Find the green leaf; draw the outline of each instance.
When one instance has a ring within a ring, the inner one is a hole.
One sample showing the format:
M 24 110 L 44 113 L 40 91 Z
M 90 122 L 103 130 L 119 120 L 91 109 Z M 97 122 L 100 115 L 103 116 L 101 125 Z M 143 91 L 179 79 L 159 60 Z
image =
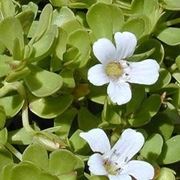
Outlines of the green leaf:
M 121 28 L 123 23 L 124 23 L 124 18 L 121 10 L 115 6 L 113 5 L 109 5 L 102 3 L 98 3 L 93 5 L 89 8 L 87 15 L 87 21 L 96 39 L 104 37 L 111 39 L 112 39 L 113 32 L 114 33 L 118 31 L 120 31 Z
M 48 96 L 53 94 L 61 88 L 62 84 L 62 80 L 61 76 L 55 73 L 45 70 L 33 65 L 30 65 L 29 67 L 31 71 L 31 73 L 24 78 L 25 82 L 28 88 L 31 92 L 34 95 L 38 97 L 43 97 Z M 47 78 L 48 76 L 48 80 Z
M 9 118 L 15 116 L 21 109 L 24 103 L 24 102 L 23 98 L 19 95 L 12 95 L 10 96 L 1 97 L 0 99 L 0 103 L 2 107 L 3 106 L 4 109 L 7 117 Z
M 32 112 L 42 118 L 49 119 L 54 118 L 63 113 L 71 104 L 73 99 L 71 95 L 60 95 L 62 96 L 53 97 L 37 98 L 33 98 L 30 100 L 29 107 Z
M 16 165 L 13 163 L 8 163 L 10 164 L 5 165 L 2 170 L 0 176 L 1 179 L 4 180 L 11 180 L 11 174 L 12 168 Z
M 165 87 L 170 83 L 171 79 L 171 75 L 166 69 L 162 68 L 161 68 L 159 73 L 159 77 L 157 81 L 157 82 L 149 87 L 150 91 L 154 91 L 159 90 L 164 87 Z
M 180 32 L 180 28 L 170 27 L 164 29 L 158 34 L 157 38 L 163 42 L 171 46 L 175 46 L 180 44 L 180 34 L 179 36 Z
M 23 32 L 27 35 L 32 24 L 35 16 L 35 13 L 34 12 L 30 10 L 26 10 L 26 11 L 20 13 L 16 16 L 17 20 L 18 18 L 22 26 L 23 30 Z
M 164 167 L 160 169 L 160 172 L 158 177 L 157 180 L 175 180 L 176 179 L 175 176 L 176 173 L 172 170 L 168 168 Z
M 67 7 L 63 7 L 59 10 L 57 9 L 53 12 L 53 16 L 52 23 L 58 26 L 59 27 L 68 22 L 69 21 L 74 20 L 75 18 L 73 11 Z
M 152 134 L 146 141 L 142 149 L 141 150 L 140 154 L 146 159 L 147 159 L 152 162 L 152 161 L 156 161 L 156 160 L 161 153 L 162 148 L 163 144 L 163 139 L 161 135 L 159 134 Z
M 88 60 L 90 57 L 91 48 L 90 45 L 90 38 L 88 33 L 86 32 L 88 31 L 82 30 L 77 30 L 73 32 L 72 32 L 69 37 L 68 41 L 68 45 L 69 44 L 78 49 L 79 52 L 79 56 L 77 60 L 76 58 L 75 64 L 77 64 L 79 68 L 80 68 L 86 65 Z
M 19 42 L 20 49 L 22 52 L 24 47 L 24 43 L 23 30 L 20 22 L 17 18 L 11 17 L 9 17 L 0 22 L 0 40 L 7 48 L 10 52 L 11 54 L 13 53 L 14 43 L 15 40 Z
M 88 179 L 91 180 L 108 180 L 108 178 L 104 176 L 92 176 Z
M 105 101 L 107 97 L 107 88 L 104 86 L 100 87 L 102 88 L 94 86 L 92 86 L 94 85 L 90 86 L 90 91 L 89 95 L 88 95 L 91 100 L 92 101 L 99 104 L 104 104 Z
M 0 170 L 1 172 L 2 168 L 8 164 L 11 164 L 13 162 L 12 155 L 10 152 L 3 147 L 1 145 L 0 152 Z
M 53 50 L 54 46 L 55 39 L 56 39 L 58 34 L 58 30 L 56 26 L 51 26 L 51 28 L 49 28 L 45 34 L 37 41 L 33 45 L 33 51 L 29 60 L 29 61 L 33 62 L 35 61 L 39 61 L 43 59 L 49 55 L 52 50 Z
M 5 145 L 7 143 L 8 133 L 7 129 L 5 128 L 1 130 L 0 131 L 0 143 L 1 145 Z
M 82 139 L 79 135 L 82 131 L 78 129 L 71 137 L 69 140 L 71 145 L 74 152 L 82 155 L 86 155 L 88 154 L 90 150 L 88 145 L 87 142 Z
M 8 74 L 11 70 L 11 68 L 9 64 L 10 64 L 11 61 L 12 63 L 12 58 L 8 56 L 2 55 L 0 55 L 0 77 L 2 77 Z
M 180 82 L 180 72 L 178 71 L 174 72 L 172 75 L 176 80 L 179 84 Z
M 179 55 L 176 59 L 176 64 L 179 70 L 180 70 L 180 57 Z
M 129 19 L 126 22 L 123 26 L 122 29 L 122 31 L 126 31 L 131 32 L 136 35 L 136 36 L 139 40 L 139 38 L 150 33 L 150 19 L 149 21 L 148 17 L 141 15 L 142 16 L 137 16 L 136 18 L 136 16 Z
M 23 161 L 27 161 L 31 162 L 38 167 L 42 169 L 47 170 L 48 168 L 48 154 L 45 148 L 42 146 L 38 144 L 32 144 L 28 146 L 25 150 L 23 154 Z
M 65 87 L 70 88 L 75 88 L 74 72 L 73 70 L 65 69 L 61 71 L 60 74 L 63 79 L 63 83 Z
M 159 63 L 161 63 L 163 61 L 164 57 L 164 49 L 162 45 L 158 40 L 152 39 L 147 39 L 149 40 L 142 41 L 136 49 L 135 54 L 135 56 L 139 54 L 143 54 L 143 56 L 141 57 L 139 57 L 138 61 L 141 60 L 148 59 L 146 58 L 154 59 Z M 150 51 L 150 50 L 154 51 L 148 56 L 145 54 L 143 53 L 146 52 Z
M 4 1 L 5 0 L 1 1 L 1 11 L 3 18 L 11 17 L 15 16 L 16 12 L 14 11 L 16 11 L 15 7 L 16 9 L 15 5 L 14 5 L 12 0 L 6 0 Z
M 134 13 L 132 14 L 145 15 L 151 20 L 151 29 L 152 31 L 154 27 L 158 21 L 162 14 L 162 8 L 160 6 L 158 1 L 156 0 L 150 0 L 152 1 L 147 0 L 143 0 L 139 1 L 140 0 L 133 0 L 132 3 L 131 7 L 131 11 Z
M 36 167 L 36 166 L 31 163 L 27 162 L 22 162 L 16 166 L 12 169 L 11 176 L 11 180 L 37 180 L 39 179 L 40 169 Z
M 50 26 L 52 21 L 53 8 L 52 7 L 50 4 L 47 4 L 43 9 L 40 15 L 40 18 L 38 24 L 36 28 L 36 31 L 32 39 L 31 38 L 31 42 L 35 42 L 39 40 L 45 33 Z
M 161 157 L 160 155 L 159 161 L 164 164 L 169 164 L 174 163 L 180 161 L 180 135 L 177 135 L 171 138 L 172 139 L 167 140 L 163 147 Z
M 62 127 L 61 128 L 60 131 L 56 132 L 57 135 L 63 137 L 68 137 L 71 126 L 72 123 L 77 113 L 77 110 L 74 108 L 72 108 L 65 111 L 65 112 L 54 119 L 55 127 L 58 126 Z
M 3 107 L 1 105 L 0 107 L 0 128 L 1 130 L 4 126 L 6 121 L 6 115 Z
M 161 105 L 161 99 L 160 95 L 151 95 L 150 97 L 143 101 L 142 105 L 141 106 L 138 111 L 134 114 L 134 117 L 129 119 L 129 122 L 132 126 L 137 127 L 141 126 L 148 123 L 151 119 L 158 111 Z
M 79 110 L 78 115 L 78 124 L 80 129 L 86 131 L 87 131 L 98 126 L 98 123 L 99 119 L 95 116 L 86 108 L 83 108 L 83 107 Z
M 33 138 L 32 135 L 31 135 L 28 133 L 27 132 L 25 129 L 26 128 L 22 128 L 17 130 L 11 131 L 9 131 L 8 134 L 8 141 L 11 143 L 23 145 L 29 145 L 32 141 Z
M 152 121 L 148 124 L 147 129 L 150 133 L 160 133 L 163 137 L 166 140 L 170 138 L 173 132 L 174 128 L 174 126 L 172 120 L 172 115 L 167 112 L 161 112 L 159 113 L 153 117 Z
M 145 88 L 141 86 L 132 86 L 132 98 L 128 104 L 126 106 L 126 113 L 127 115 L 132 113 L 136 111 L 137 111 L 146 95 L 145 92 Z
M 56 55 L 59 59 L 58 58 L 58 62 L 60 58 L 62 61 L 63 56 L 64 52 L 65 54 L 66 48 L 68 37 L 68 35 L 66 31 L 61 28 L 59 28 L 59 34 L 56 44 L 55 51 Z
M 176 11 L 180 10 L 180 1 L 178 0 L 163 0 L 163 4 L 162 2 L 163 8 L 164 8 L 168 10 L 171 10 Z
M 49 167 L 50 172 L 57 175 L 68 174 L 75 171 L 82 171 L 83 167 L 84 169 L 84 164 L 82 160 L 78 157 L 69 151 L 67 150 L 59 150 L 55 151 L 50 154 Z

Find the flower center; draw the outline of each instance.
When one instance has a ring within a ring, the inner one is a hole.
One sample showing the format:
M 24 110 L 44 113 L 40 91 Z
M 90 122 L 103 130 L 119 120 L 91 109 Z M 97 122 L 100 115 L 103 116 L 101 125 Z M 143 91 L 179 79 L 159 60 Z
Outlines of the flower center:
M 123 68 L 120 63 L 116 62 L 111 62 L 109 63 L 108 63 L 105 69 L 107 75 L 111 77 L 116 78 L 120 77 L 123 73 Z
M 118 166 L 107 159 L 104 161 L 104 166 L 106 170 L 108 173 L 109 174 L 113 175 L 117 175 L 120 170 L 120 168 Z

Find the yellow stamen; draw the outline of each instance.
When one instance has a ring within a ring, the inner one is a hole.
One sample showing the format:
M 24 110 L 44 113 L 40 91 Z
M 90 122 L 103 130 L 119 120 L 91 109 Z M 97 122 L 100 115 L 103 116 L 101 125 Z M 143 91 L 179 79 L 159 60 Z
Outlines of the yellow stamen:
M 105 70 L 107 75 L 113 78 L 117 78 L 121 76 L 123 73 L 123 69 L 120 63 L 116 62 L 111 62 L 108 64 L 107 65 Z

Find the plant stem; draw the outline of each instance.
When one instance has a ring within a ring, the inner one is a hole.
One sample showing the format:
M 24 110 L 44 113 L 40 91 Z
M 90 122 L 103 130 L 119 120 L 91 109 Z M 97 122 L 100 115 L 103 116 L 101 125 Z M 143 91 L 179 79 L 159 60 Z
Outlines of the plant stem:
M 15 148 L 13 147 L 15 146 L 10 145 L 12 144 L 6 143 L 5 146 L 9 151 L 13 154 L 21 161 L 22 161 L 22 154 Z
M 175 18 L 177 19 L 170 20 L 166 22 L 167 27 L 168 26 L 171 26 L 176 24 L 180 24 L 180 18 Z
M 28 112 L 28 108 L 27 101 L 25 100 L 22 110 L 22 122 L 23 126 L 27 132 L 28 132 L 32 135 L 34 135 L 36 133 L 32 127 L 30 126 L 29 121 Z

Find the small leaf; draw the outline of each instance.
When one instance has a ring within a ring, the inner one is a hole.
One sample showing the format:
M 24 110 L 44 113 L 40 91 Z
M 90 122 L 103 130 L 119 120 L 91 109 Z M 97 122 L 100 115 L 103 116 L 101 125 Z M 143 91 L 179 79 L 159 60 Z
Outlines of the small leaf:
M 7 142 L 8 136 L 8 132 L 6 128 L 5 128 L 1 130 L 0 131 L 0 143 L 1 145 L 5 145 Z
M 12 131 L 9 131 L 8 134 L 8 141 L 11 143 L 23 145 L 30 145 L 28 144 L 32 143 L 32 139 L 33 137 L 28 133 L 27 132 L 25 129 L 26 128 L 22 128 L 20 129 Z
M 167 27 L 169 28 L 166 28 L 159 33 L 157 37 L 158 39 L 167 44 L 171 46 L 175 46 L 180 44 L 180 35 L 179 37 L 180 32 L 180 28 L 171 27 Z
M 4 109 L 7 117 L 9 118 L 15 116 L 21 109 L 24 103 L 24 102 L 23 98 L 19 95 L 12 95 L 10 96 L 1 97 L 0 99 L 0 103 L 2 107 L 3 106 Z
M 87 21 L 93 33 L 93 34 L 96 38 L 96 39 L 104 37 L 111 39 L 112 39 L 113 32 L 114 33 L 118 31 L 120 31 L 121 28 L 123 23 L 124 23 L 124 18 L 121 10 L 115 6 L 113 5 L 109 5 L 102 3 L 96 3 L 89 8 L 87 15 Z
M 99 119 L 91 113 L 89 112 L 87 108 L 81 108 L 78 113 L 78 124 L 80 129 L 86 131 L 87 131 L 98 126 L 98 123 Z
M 134 33 L 138 39 L 141 37 L 150 33 L 150 19 L 149 21 L 148 17 L 142 15 L 140 16 L 130 18 L 132 19 L 128 19 L 128 21 L 123 25 L 122 30 L 122 31 L 126 31 Z
M 40 68 L 38 66 L 30 65 L 29 67 L 31 71 L 31 73 L 24 78 L 25 82 L 28 88 L 31 92 L 34 95 L 38 97 L 43 97 L 48 96 L 55 93 L 57 91 L 61 88 L 62 84 L 62 80 L 61 76 L 55 73 L 51 72 L 48 71 Z M 48 80 L 47 78 L 48 76 Z
M 156 160 L 161 153 L 162 148 L 163 144 L 163 139 L 161 135 L 157 134 L 154 134 L 150 136 L 146 141 L 142 149 L 141 150 L 140 154 L 146 159 L 147 159 L 152 162 L 152 161 L 156 161 Z
M 180 161 L 180 135 L 177 135 L 171 138 L 172 139 L 167 140 L 163 147 L 161 157 L 160 155 L 159 161 L 164 164 L 169 164 L 174 163 Z
M 9 151 L 2 147 L 0 149 L 0 171 L 1 171 L 3 167 L 7 165 L 12 163 L 13 162 L 12 155 Z
M 4 126 L 6 121 L 6 115 L 3 107 L 1 105 L 0 107 L 0 128 L 1 130 Z
M 165 9 L 170 10 L 176 11 L 180 10 L 180 1 L 178 0 L 163 0 L 163 3 L 162 4 Z
M 36 31 L 31 41 L 31 42 L 35 42 L 39 40 L 47 30 L 50 27 L 52 20 L 53 9 L 51 5 L 49 4 L 47 4 L 43 9 L 40 15 L 40 18 L 38 24 L 36 28 Z
M 71 95 L 60 95 L 62 96 L 54 97 L 37 98 L 33 98 L 30 100 L 29 107 L 32 112 L 42 118 L 49 119 L 54 118 L 61 114 L 71 105 L 72 101 L 73 100 Z
M 7 56 L 3 55 L 0 55 L 0 77 L 6 76 L 8 74 L 10 74 L 8 73 L 12 70 L 11 69 L 10 65 L 13 60 L 12 57 Z
M 175 180 L 176 179 L 175 176 L 176 173 L 172 170 L 168 168 L 164 167 L 160 169 L 160 173 L 157 179 L 158 180 Z
M 152 95 L 144 101 L 138 111 L 135 113 L 133 118 L 129 119 L 129 122 L 132 126 L 137 127 L 141 126 L 148 123 L 151 119 L 158 111 L 161 105 L 161 99 L 159 95 Z
M 78 49 L 79 53 L 79 57 L 75 62 L 76 65 L 77 63 L 79 68 L 80 68 L 86 65 L 88 60 L 90 56 L 91 47 L 90 46 L 90 38 L 88 33 L 86 32 L 88 31 L 82 30 L 77 30 L 75 31 L 69 36 L 68 43 L 69 44 Z
M 77 113 L 77 110 L 75 108 L 71 108 L 65 111 L 65 112 L 54 119 L 55 127 L 58 126 L 59 126 L 61 127 L 60 131 L 56 132 L 57 135 L 63 137 L 68 137 L 71 126 L 72 123 Z
M 29 61 L 33 62 L 35 61 L 39 61 L 48 56 L 51 51 L 53 50 L 53 46 L 56 38 L 57 38 L 58 32 L 58 30 L 56 26 L 51 26 L 51 29 L 50 27 L 48 31 L 47 29 L 47 31 L 37 42 L 33 44 L 33 51 L 30 58 L 29 57 Z
M 50 154 L 49 167 L 50 172 L 57 175 L 68 174 L 72 172 L 81 170 L 84 168 L 84 164 L 82 160 L 78 157 L 69 151 L 67 150 L 58 150 L 56 151 L 55 151 Z
M 48 154 L 45 148 L 42 146 L 38 144 L 32 144 L 28 146 L 25 150 L 23 154 L 23 161 L 27 161 L 31 162 L 37 166 L 38 167 L 42 169 L 47 170 L 48 168 Z
M 33 180 L 31 179 L 35 180 L 39 180 L 40 169 L 31 163 L 29 162 L 22 162 L 20 163 L 12 169 L 11 174 L 11 180 Z
M 23 31 L 20 21 L 17 18 L 11 17 L 5 19 L 0 22 L 0 40 L 8 49 L 11 53 L 12 55 L 14 44 L 14 42 L 17 38 L 17 41 L 19 41 L 20 50 L 23 51 L 24 46 L 24 42 Z
M 34 12 L 30 10 L 26 10 L 26 11 L 20 13 L 16 16 L 19 20 L 22 26 L 23 30 L 23 32 L 27 35 L 31 26 L 35 16 Z

